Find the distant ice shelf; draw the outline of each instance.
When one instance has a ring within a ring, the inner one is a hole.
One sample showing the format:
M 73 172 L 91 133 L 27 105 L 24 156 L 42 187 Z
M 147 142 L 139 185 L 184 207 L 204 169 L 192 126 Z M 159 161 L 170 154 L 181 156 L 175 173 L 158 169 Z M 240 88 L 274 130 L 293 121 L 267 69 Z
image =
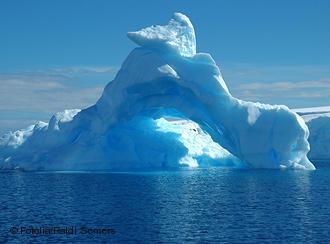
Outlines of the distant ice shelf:
M 187 16 L 176 12 L 167 25 L 147 27 L 139 31 L 128 33 L 128 37 L 139 46 L 129 54 L 113 81 L 109 82 L 96 104 L 84 110 L 68 110 L 54 115 L 48 123 L 40 122 L 25 129 L 4 135 L 0 141 L 0 169 L 47 170 L 131 170 L 177 168 L 186 167 L 215 167 L 295 169 L 314 169 L 314 165 L 308 159 L 309 144 L 307 140 L 309 132 L 304 120 L 286 106 L 270 105 L 242 101 L 232 96 L 215 62 L 210 54 L 197 52 L 194 27 Z

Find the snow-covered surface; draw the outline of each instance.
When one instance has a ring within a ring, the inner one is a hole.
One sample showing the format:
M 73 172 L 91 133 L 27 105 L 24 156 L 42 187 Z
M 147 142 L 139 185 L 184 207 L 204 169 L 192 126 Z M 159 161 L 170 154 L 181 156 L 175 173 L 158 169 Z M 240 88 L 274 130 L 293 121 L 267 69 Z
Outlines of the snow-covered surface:
M 314 169 L 313 165 L 306 156 L 309 150 L 308 137 L 308 129 L 301 117 L 284 106 L 274 106 L 243 101 L 232 97 L 222 77 L 218 67 L 210 55 L 205 53 L 196 53 L 196 41 L 193 27 L 189 19 L 181 14 L 176 14 L 166 26 L 154 26 L 127 34 L 129 38 L 140 46 L 132 51 L 126 59 L 114 80 L 106 86 L 102 95 L 95 105 L 81 111 L 72 110 L 57 114 L 50 120 L 49 124 L 39 123 L 24 130 L 5 135 L 0 141 L 0 168 L 5 169 L 21 168 L 27 170 L 117 170 L 156 169 L 170 167 L 207 167 L 212 166 L 235 167 Z
M 294 109 L 294 111 L 301 115 L 305 121 L 310 131 L 310 135 L 308 139 L 310 144 L 311 149 L 308 155 L 310 159 L 317 160 L 330 160 L 330 106 L 325 106 L 323 107 L 319 107 L 298 109 Z

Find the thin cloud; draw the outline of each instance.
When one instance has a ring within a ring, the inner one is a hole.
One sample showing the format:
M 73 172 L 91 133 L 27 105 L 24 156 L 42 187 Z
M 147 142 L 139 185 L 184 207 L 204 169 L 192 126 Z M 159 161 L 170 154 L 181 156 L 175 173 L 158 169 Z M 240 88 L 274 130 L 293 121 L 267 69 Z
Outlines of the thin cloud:
M 95 103 L 101 95 L 104 87 L 115 75 L 117 67 L 66 67 L 64 68 L 56 68 L 32 71 L 24 71 L 8 73 L 0 73 L 0 132 L 2 133 L 8 129 L 12 130 L 27 126 L 27 123 L 39 120 L 48 120 L 52 114 L 65 109 L 80 108 L 85 108 Z M 34 119 L 30 118 L 26 118 L 25 113 L 31 113 L 35 115 Z
M 103 66 L 98 67 L 94 66 L 76 66 L 74 67 L 69 67 L 51 68 L 45 71 L 49 73 L 56 73 L 69 75 L 74 74 L 81 74 L 79 75 L 88 74 L 112 74 L 118 71 L 119 67 L 115 66 L 109 66 L 111 67 Z
M 292 107 L 330 105 L 330 65 L 271 65 L 267 66 L 263 65 L 243 64 L 226 64 L 222 67 L 224 79 L 233 95 L 244 100 L 248 100 L 274 104 L 284 104 Z
M 236 89 L 240 89 L 257 90 L 267 89 L 270 91 L 290 91 L 294 90 L 296 91 L 300 89 L 312 89 L 316 88 L 323 89 L 330 89 L 330 78 L 326 78 L 328 79 L 316 80 L 307 81 L 295 82 L 283 82 L 263 83 L 256 83 L 242 84 L 237 86 Z
M 104 85 L 102 84 L 90 82 L 90 86 L 88 87 L 81 86 L 79 77 L 71 78 L 68 81 L 68 78 L 62 75 L 48 75 L 44 73 L 22 73 L 16 74 L 0 74 L 0 110 L 21 111 L 46 112 L 44 111 L 56 112 L 56 111 L 74 107 L 80 108 L 88 106 L 94 103 L 101 94 Z M 76 80 L 75 85 L 73 85 L 72 80 Z M 70 82 L 70 85 L 66 85 Z

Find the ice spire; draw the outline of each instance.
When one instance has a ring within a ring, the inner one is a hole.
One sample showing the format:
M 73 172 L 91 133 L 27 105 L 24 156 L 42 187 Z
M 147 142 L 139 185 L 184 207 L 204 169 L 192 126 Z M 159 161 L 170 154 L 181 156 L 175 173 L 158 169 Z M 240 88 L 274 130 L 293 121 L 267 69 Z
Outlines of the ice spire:
M 175 13 L 173 17 L 167 25 L 162 26 L 158 25 L 145 28 L 135 32 L 128 32 L 127 35 L 131 40 L 140 46 L 163 52 L 174 52 L 179 55 L 187 57 L 193 57 L 196 53 L 196 41 L 194 28 L 188 17 L 180 13 Z

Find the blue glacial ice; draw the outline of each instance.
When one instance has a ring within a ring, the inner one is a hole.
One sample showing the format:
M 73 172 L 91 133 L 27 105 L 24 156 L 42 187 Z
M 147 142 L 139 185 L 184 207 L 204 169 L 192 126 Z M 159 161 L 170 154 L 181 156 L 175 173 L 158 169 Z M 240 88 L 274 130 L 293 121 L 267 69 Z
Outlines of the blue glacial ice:
M 309 132 L 304 120 L 285 106 L 277 106 L 242 101 L 232 96 L 223 79 L 218 67 L 209 53 L 196 53 L 196 42 L 194 28 L 187 16 L 176 12 L 167 25 L 149 27 L 136 32 L 129 32 L 127 37 L 140 46 L 129 54 L 115 78 L 106 86 L 100 99 L 92 106 L 83 110 L 68 110 L 54 115 L 48 123 L 39 122 L 23 130 L 5 134 L 0 140 L 0 169 L 48 170 L 136 170 L 169 168 L 194 167 L 271 168 L 315 169 L 306 156 L 309 150 L 308 136 Z

